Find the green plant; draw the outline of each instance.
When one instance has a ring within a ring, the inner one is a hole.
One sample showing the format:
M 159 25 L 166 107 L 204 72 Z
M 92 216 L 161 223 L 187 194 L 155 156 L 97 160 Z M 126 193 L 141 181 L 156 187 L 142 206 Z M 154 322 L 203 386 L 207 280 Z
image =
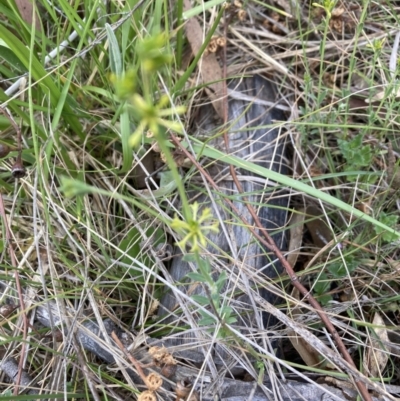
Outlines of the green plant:
M 326 273 L 322 273 L 317 276 L 316 282 L 313 286 L 313 290 L 318 301 L 322 306 L 326 305 L 331 299 L 332 301 L 332 296 L 326 292 L 330 290 L 332 282 L 331 281 Z
M 348 276 L 356 269 L 359 264 L 358 257 L 353 254 L 345 254 L 343 259 L 332 263 L 328 265 L 328 270 L 331 274 L 333 278 L 338 279 Z
M 204 285 L 206 296 L 200 295 L 193 295 L 192 298 L 202 306 L 212 308 L 207 312 L 201 308 L 199 311 L 201 318 L 198 325 L 203 326 L 213 326 L 209 331 L 214 331 L 216 323 L 219 322 L 222 327 L 218 330 L 217 337 L 223 338 L 227 336 L 230 330 L 225 326 L 236 322 L 236 318 L 232 316 L 233 312 L 232 308 L 224 303 L 221 299 L 221 292 L 227 280 L 227 276 L 224 271 L 217 277 L 212 273 L 209 261 L 200 256 L 201 249 L 200 245 L 205 247 L 207 243 L 207 234 L 210 232 L 218 233 L 218 222 L 214 221 L 210 208 L 204 208 L 199 216 L 199 206 L 197 202 L 190 206 L 191 214 L 187 220 L 180 220 L 176 215 L 171 223 L 171 227 L 184 238 L 177 244 L 183 249 L 188 246 L 192 254 L 183 258 L 187 261 L 191 260 L 196 264 L 198 271 L 189 273 L 188 272 L 187 277 Z
M 343 139 L 338 139 L 338 145 L 341 152 L 346 161 L 345 170 L 346 171 L 360 170 L 361 168 L 370 166 L 374 155 L 370 145 L 363 145 L 363 141 L 364 135 L 360 133 L 355 136 L 351 140 Z
M 214 333 L 216 324 L 217 322 L 221 326 L 217 333 L 217 338 L 224 338 L 228 336 L 230 332 L 229 328 L 226 326 L 236 322 L 237 320 L 233 313 L 232 308 L 221 300 L 221 292 L 226 282 L 227 278 L 226 273 L 222 272 L 219 276 L 214 279 L 209 262 L 196 256 L 198 272 L 187 273 L 187 276 L 191 279 L 203 284 L 206 291 L 207 296 L 199 295 L 193 295 L 192 298 L 202 306 L 211 308 L 208 312 L 201 309 L 199 311 L 201 318 L 198 323 L 201 326 L 211 326 L 209 331 Z
M 378 220 L 384 224 L 394 229 L 396 229 L 398 224 L 399 216 L 395 215 L 388 215 L 388 214 L 384 212 L 380 212 L 379 217 L 378 215 Z M 380 227 L 374 226 L 374 230 L 377 235 L 379 235 L 383 243 L 389 243 L 395 240 L 396 238 L 392 233 L 386 230 L 382 230 Z
M 197 273 L 189 273 L 188 277 L 203 284 L 206 292 L 207 296 L 194 295 L 191 297 L 203 307 L 208 306 L 212 309 L 208 312 L 203 309 L 198 310 L 202 317 L 198 323 L 202 326 L 215 326 L 216 318 L 222 326 L 217 335 L 224 338 L 227 334 L 227 325 L 237 321 L 232 315 L 232 309 L 221 301 L 220 293 L 227 279 L 225 272 L 222 273 L 214 280 L 208 260 L 200 257 L 201 246 L 207 246 L 207 234 L 211 232 L 218 232 L 218 222 L 214 221 L 210 208 L 205 208 L 199 213 L 200 205 L 196 202 L 188 206 L 181 178 L 179 174 L 168 143 L 166 134 L 168 129 L 181 134 L 182 123 L 171 120 L 185 112 L 185 107 L 169 107 L 171 100 L 167 95 L 162 95 L 157 103 L 152 92 L 151 79 L 155 73 L 160 73 L 171 61 L 171 57 L 165 50 L 166 38 L 164 34 L 144 39 L 137 47 L 141 61 L 138 74 L 142 85 L 143 94 L 139 94 L 136 90 L 136 85 L 132 82 L 139 80 L 135 73 L 131 71 L 125 76 L 113 78 L 118 95 L 130 104 L 130 110 L 138 125 L 129 142 L 134 149 L 143 143 L 143 135 L 147 128 L 151 132 L 151 136 L 164 153 L 168 167 L 180 190 L 183 207 L 183 220 L 176 215 L 170 223 L 170 227 L 183 238 L 177 243 L 183 250 L 188 246 L 193 254 L 198 271 Z

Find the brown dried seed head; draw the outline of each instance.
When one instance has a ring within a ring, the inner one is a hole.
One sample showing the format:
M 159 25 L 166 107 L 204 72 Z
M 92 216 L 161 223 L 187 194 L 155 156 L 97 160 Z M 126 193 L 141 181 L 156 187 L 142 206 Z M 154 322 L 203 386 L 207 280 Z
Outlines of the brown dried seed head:
M 13 305 L 5 304 L 7 305 L 2 305 L 0 308 L 0 315 L 6 318 L 6 317 L 10 316 L 15 310 L 17 308 Z
M 271 18 L 276 21 L 279 21 L 281 17 L 279 13 L 275 12 L 272 12 L 271 14 Z
M 340 19 L 336 19 L 332 18 L 329 23 L 330 27 L 338 32 L 341 32 L 343 28 L 343 21 Z
M 149 348 L 149 355 L 152 356 L 155 361 L 160 361 L 167 355 L 169 355 L 169 353 L 167 349 L 163 346 L 163 347 L 154 346 Z
M 334 85 L 336 80 L 336 76 L 334 74 L 326 73 L 323 76 L 324 83 L 330 86 Z
M 156 373 L 150 373 L 146 378 L 146 383 L 145 383 L 148 388 L 149 391 L 156 391 L 162 386 L 163 382 L 163 381 L 160 375 Z
M 217 41 L 212 39 L 209 44 L 207 48 L 207 50 L 211 53 L 215 53 L 217 51 L 218 47 L 217 43 L 215 42 Z
M 226 39 L 223 37 L 218 37 L 216 40 L 217 45 L 220 47 L 225 47 L 226 45 Z
M 341 16 L 345 11 L 345 9 L 343 8 L 337 7 L 339 8 L 334 8 L 331 13 L 331 15 L 333 18 L 337 18 Z
M 167 378 L 171 378 L 175 373 L 177 369 L 177 365 L 175 364 L 167 364 L 162 368 L 160 374 Z
M 238 8 L 242 8 L 243 5 L 242 4 L 239 0 L 234 0 L 234 6 Z
M 9 153 L 11 150 L 8 145 L 0 144 L 0 158 L 6 157 Z
M 157 398 L 153 391 L 145 391 L 141 393 L 138 398 L 138 401 L 157 401 Z
M 238 16 L 239 21 L 243 22 L 244 21 L 247 19 L 247 13 L 246 11 L 241 9 L 242 10 L 239 10 L 237 14 Z
M 156 299 L 154 299 L 150 305 L 149 310 L 148 312 L 150 316 L 154 315 L 158 308 L 160 304 L 160 301 Z
M 159 142 L 155 142 L 152 147 L 152 150 L 157 153 L 160 153 L 161 151 L 161 149 L 158 143 Z
M 176 365 L 177 363 L 177 362 L 173 357 L 171 354 L 169 354 L 165 356 L 162 361 L 165 364 L 172 365 Z
M 58 342 L 62 342 L 63 340 L 63 333 L 62 331 L 57 329 L 58 330 L 55 330 L 53 334 L 54 338 L 55 341 Z
M 193 391 L 191 395 L 186 401 L 200 401 L 200 397 L 198 392 L 197 391 Z
M 175 391 L 178 399 L 179 398 L 186 399 L 189 395 L 192 389 L 192 383 L 186 380 L 179 380 L 177 383 Z
M 26 170 L 21 161 L 16 161 L 12 167 L 11 172 L 12 176 L 16 179 L 18 179 L 23 178 L 26 174 Z

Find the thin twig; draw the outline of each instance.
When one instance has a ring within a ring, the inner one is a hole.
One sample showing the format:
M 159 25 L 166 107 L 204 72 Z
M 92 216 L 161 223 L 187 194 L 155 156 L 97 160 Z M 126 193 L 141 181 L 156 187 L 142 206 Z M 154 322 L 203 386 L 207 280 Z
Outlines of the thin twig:
M 9 227 L 4 205 L 3 200 L 2 194 L 0 194 L 0 215 L 2 216 L 5 229 L 6 233 L 6 239 L 8 247 L 12 265 L 14 269 L 14 275 L 19 299 L 21 314 L 23 318 L 23 339 L 21 347 L 21 352 L 20 356 L 19 365 L 18 376 L 15 383 L 14 395 L 18 395 L 18 391 L 19 385 L 23 371 L 24 358 L 25 354 L 26 342 L 28 331 L 29 322 L 25 310 L 25 306 L 24 302 L 22 289 L 19 278 L 18 269 L 18 265 L 15 254 L 11 232 Z
M 126 349 L 114 331 L 111 334 L 111 335 L 114 341 L 115 341 L 117 345 L 124 354 L 130 361 L 134 366 L 136 369 L 138 374 L 145 384 L 147 383 L 147 377 L 143 370 L 141 365 Z
M 94 401 L 101 401 L 101 399 L 96 387 L 92 379 L 93 373 L 89 369 L 85 360 L 78 342 L 74 335 L 73 338 L 73 343 L 79 363 L 82 369 L 82 371 L 90 390 L 93 397 Z

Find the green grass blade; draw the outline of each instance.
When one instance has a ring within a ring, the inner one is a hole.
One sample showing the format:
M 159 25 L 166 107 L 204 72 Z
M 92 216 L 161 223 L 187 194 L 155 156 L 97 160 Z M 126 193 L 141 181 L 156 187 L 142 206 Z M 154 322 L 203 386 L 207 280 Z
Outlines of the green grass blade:
M 197 144 L 192 144 L 193 148 L 197 154 L 205 156 L 215 160 L 221 161 L 239 168 L 241 168 L 277 182 L 283 186 L 294 189 L 298 191 L 309 195 L 357 217 L 363 220 L 390 232 L 399 238 L 400 238 L 400 232 L 394 230 L 390 227 L 382 223 L 376 219 L 366 214 L 346 203 L 324 192 L 304 183 L 287 176 L 268 169 L 248 161 L 239 158 L 233 155 L 228 155 L 208 145 L 205 145 L 193 138 L 193 142 L 197 142 Z
M 191 9 L 183 13 L 183 19 L 187 20 L 188 19 L 192 17 L 194 17 L 201 14 L 205 11 L 211 8 L 219 5 L 225 3 L 225 0 L 211 0 L 211 1 L 203 3 L 201 3 L 201 5 L 194 7 Z
M 32 53 L 32 60 L 30 64 L 31 53 L 22 42 L 13 34 L 0 24 L 0 37 L 13 52 L 15 55 L 28 70 L 31 65 L 31 70 L 32 78 L 37 82 L 44 92 L 50 94 L 52 107 L 56 107 L 60 99 L 61 95 L 60 91 L 55 84 L 50 76 L 43 67 L 36 57 Z M 75 116 L 71 108 L 65 103 L 64 110 L 64 117 L 66 122 L 70 124 L 71 128 L 77 133 L 82 133 L 82 128 L 80 122 Z
M 121 57 L 121 53 L 117 38 L 113 30 L 109 24 L 105 24 L 105 26 L 109 43 L 110 57 L 110 67 L 112 72 L 118 76 L 118 77 L 122 75 L 123 71 L 123 66 Z

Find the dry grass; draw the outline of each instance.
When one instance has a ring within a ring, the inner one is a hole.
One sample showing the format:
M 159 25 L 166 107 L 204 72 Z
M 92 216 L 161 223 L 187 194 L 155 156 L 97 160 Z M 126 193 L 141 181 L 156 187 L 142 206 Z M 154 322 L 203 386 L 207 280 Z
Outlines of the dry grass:
M 215 393 L 238 366 L 269 394 L 283 394 L 282 377 L 304 381 L 330 378 L 348 380 L 348 372 L 321 322 L 307 302 L 294 292 L 287 274 L 282 273 L 278 279 L 266 279 L 244 257 L 251 247 L 228 232 L 244 223 L 217 215 L 228 249 L 202 248 L 202 256 L 210 261 L 215 273 L 228 272 L 228 284 L 219 297 L 239 317 L 246 311 L 238 295 L 244 292 L 249 298 L 255 326 L 247 328 L 245 319 L 231 326 L 229 334 L 219 339 L 219 322 L 210 331 L 198 325 L 199 304 L 178 285 L 168 270 L 171 263 L 168 245 L 182 239 L 169 226 L 169 216 L 183 216 L 179 192 L 170 179 L 163 186 L 145 163 L 149 145 L 132 154 L 126 145 L 135 121 L 127 119 L 109 78 L 110 43 L 106 43 L 104 22 L 117 23 L 123 16 L 120 4 L 99 5 L 86 0 L 79 11 L 68 5 L 60 5 L 62 13 L 52 15 L 45 2 L 39 2 L 48 43 L 43 44 L 40 34 L 30 43 L 30 29 L 20 32 L 22 24 L 13 10 L 4 4 L 2 26 L 21 40 L 39 60 L 81 24 L 87 31 L 50 65 L 49 77 L 68 98 L 58 98 L 37 83 L 40 77 L 32 75 L 22 96 L 9 100 L 4 92 L 21 70 L 0 52 L 1 106 L 9 108 L 22 130 L 27 176 L 15 182 L 10 175 L 16 152 L 2 162 L 0 169 L 3 202 L 13 236 L 17 267 L 13 266 L 3 218 L 1 271 L 3 305 L 20 305 L 16 282 L 22 283 L 25 310 L 17 309 L 5 314 L 0 327 L 2 359 L 15 358 L 34 381 L 31 386 L 52 397 L 64 393 L 75 399 L 134 400 L 145 388 L 131 372 L 125 353 L 107 336 L 101 340 L 108 353 L 104 360 L 79 346 L 82 337 L 95 337 L 86 321 L 96 322 L 102 332 L 117 328 L 129 351 L 145 349 L 151 341 L 177 339 L 184 327 L 192 340 L 169 350 L 175 355 L 183 355 L 178 364 L 182 376 L 193 374 L 193 382 Z M 327 193 L 384 224 L 397 229 L 399 187 L 396 161 L 399 156 L 396 35 L 399 3 L 395 2 L 336 2 L 329 16 L 324 8 L 301 1 L 297 9 L 285 0 L 265 5 L 252 0 L 237 9 L 227 28 L 227 76 L 261 74 L 276 83 L 280 99 L 278 106 L 289 119 L 280 127 L 290 149 L 290 175 L 310 186 L 311 195 L 292 189 L 286 230 L 294 240 L 286 253 L 302 282 L 323 305 L 359 369 L 372 386 L 373 381 L 398 386 L 399 263 L 397 237 L 341 209 L 338 204 L 320 201 L 318 193 Z M 115 30 L 125 68 L 141 65 L 135 51 L 137 38 L 177 28 L 172 5 L 163 13 L 164 2 L 148 2 L 124 25 Z M 181 69 L 169 66 L 150 82 L 154 90 L 169 93 L 175 105 L 185 104 L 188 110 L 182 120 L 186 137 L 192 140 L 199 125 L 199 106 L 210 101 L 203 91 L 197 70 L 188 78 L 183 91 L 172 92 L 175 84 L 183 76 L 187 65 L 183 56 Z M 216 192 L 193 165 L 183 170 L 182 181 L 198 191 L 189 193 L 190 201 L 207 198 L 224 211 L 224 196 Z M 157 306 L 168 288 L 173 291 L 180 307 L 173 313 L 180 316 L 179 327 L 173 319 L 167 324 L 157 316 Z M 59 187 L 64 176 L 89 184 L 96 189 L 68 199 Z M 282 297 L 278 309 L 260 299 L 253 282 Z M 214 24 L 220 8 L 213 8 L 197 16 L 205 35 Z M 0 118 L 3 144 L 15 145 L 15 132 L 5 118 Z M 281 323 L 267 333 L 262 327 L 261 312 L 267 310 Z M 3 373 L 0 399 L 10 399 L 16 385 Z M 137 188 L 137 171 L 148 171 L 147 184 L 158 191 Z M 168 384 L 159 394 L 163 400 L 176 397 Z M 326 358 L 319 366 L 306 366 L 319 352 Z M 212 178 L 218 184 L 229 176 L 228 167 Z M 240 179 L 258 181 L 262 189 L 267 177 L 253 178 L 243 173 Z M 190 364 L 187 351 L 201 352 L 199 361 Z M 307 338 L 296 349 L 288 337 Z M 217 25 L 216 36 L 224 37 L 223 23 Z M 216 349 L 226 358 L 221 362 L 212 356 Z M 211 169 L 212 161 L 203 157 L 199 162 Z M 175 53 L 176 37 L 171 34 L 170 45 Z M 54 326 L 63 321 L 62 334 Z M 109 356 L 115 357 L 116 363 L 106 363 Z M 218 138 L 218 126 L 210 133 Z M 62 107 L 64 100 L 73 113 Z M 51 304 L 53 317 L 46 314 Z M 216 57 L 223 64 L 222 51 Z M 105 40 L 92 42 L 97 35 Z M 247 161 L 257 162 L 255 154 Z M 329 384 L 343 389 L 344 384 Z M 261 384 L 266 377 L 270 384 Z

